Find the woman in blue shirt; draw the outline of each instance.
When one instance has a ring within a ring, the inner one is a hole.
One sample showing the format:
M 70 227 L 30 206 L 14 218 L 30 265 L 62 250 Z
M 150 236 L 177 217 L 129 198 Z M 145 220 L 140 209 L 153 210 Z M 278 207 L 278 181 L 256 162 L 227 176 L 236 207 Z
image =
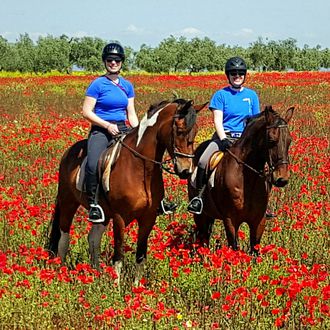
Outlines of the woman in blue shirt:
M 215 92 L 210 101 L 209 107 L 213 114 L 213 120 L 216 132 L 214 134 L 211 142 L 206 149 L 199 160 L 196 178 L 196 184 L 197 196 L 192 199 L 188 206 L 188 211 L 197 214 L 201 214 L 203 207 L 203 203 L 202 196 L 206 179 L 206 167 L 210 157 L 215 152 L 220 150 L 223 151 L 227 150 L 235 139 L 239 138 L 243 132 L 245 119 L 260 112 L 259 105 L 259 99 L 255 91 L 243 86 L 246 77 L 247 69 L 245 61 L 239 57 L 232 57 L 226 62 L 225 69 L 225 73 L 229 82 L 229 86 Z
M 135 95 L 133 86 L 130 82 L 119 75 L 125 58 L 125 54 L 124 49 L 120 43 L 116 42 L 111 42 L 104 47 L 102 54 L 102 60 L 105 66 L 106 73 L 93 81 L 87 89 L 83 105 L 83 116 L 92 124 L 88 140 L 87 160 L 86 169 L 86 188 L 89 206 L 89 221 L 96 223 L 104 222 L 104 214 L 102 209 L 97 200 L 98 181 L 97 174 L 97 165 L 101 154 L 107 147 L 109 143 L 115 135 L 126 132 L 129 127 L 136 127 L 138 124 L 138 118 L 135 111 L 134 100 Z

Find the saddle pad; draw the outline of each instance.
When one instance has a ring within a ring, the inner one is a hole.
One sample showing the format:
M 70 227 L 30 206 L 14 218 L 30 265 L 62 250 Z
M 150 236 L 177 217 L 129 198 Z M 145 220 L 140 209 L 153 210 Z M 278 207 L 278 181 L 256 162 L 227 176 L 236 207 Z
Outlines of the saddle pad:
M 193 172 L 190 178 L 190 182 L 193 188 L 196 188 L 196 181 L 197 167 L 196 167 Z M 216 169 L 212 170 L 211 175 L 209 177 L 208 182 L 208 186 L 211 188 L 215 187 L 214 186 L 215 173 L 216 171 L 214 170 Z
M 85 170 L 87 161 L 87 157 L 85 157 L 78 171 L 76 178 L 76 188 L 77 190 L 82 192 L 86 191 L 84 183 L 85 183 Z
M 197 168 L 196 166 L 193 172 L 190 177 L 190 182 L 193 188 L 196 188 L 196 180 Z

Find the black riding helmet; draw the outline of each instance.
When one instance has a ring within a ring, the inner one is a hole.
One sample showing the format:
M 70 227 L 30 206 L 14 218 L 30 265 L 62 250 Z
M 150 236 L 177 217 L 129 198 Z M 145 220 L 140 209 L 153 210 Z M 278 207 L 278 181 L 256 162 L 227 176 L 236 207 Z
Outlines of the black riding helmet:
M 225 73 L 228 77 L 230 71 L 244 71 L 246 75 L 247 70 L 247 67 L 245 62 L 242 58 L 238 57 L 232 57 L 226 62 L 225 69 Z
M 115 55 L 120 57 L 123 63 L 125 59 L 125 54 L 124 49 L 121 44 L 120 44 L 116 42 L 111 42 L 104 47 L 102 54 L 102 58 L 103 62 L 111 55 Z

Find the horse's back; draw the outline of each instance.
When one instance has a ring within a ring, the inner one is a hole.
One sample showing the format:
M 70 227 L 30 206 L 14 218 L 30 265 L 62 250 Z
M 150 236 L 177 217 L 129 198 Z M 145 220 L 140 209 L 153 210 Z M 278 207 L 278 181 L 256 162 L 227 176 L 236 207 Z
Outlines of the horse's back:
M 87 139 L 85 139 L 79 141 L 75 143 L 66 150 L 63 155 L 61 160 L 60 165 L 65 164 L 67 165 L 72 163 L 73 164 L 77 163 L 80 164 L 86 156 L 87 154 Z
M 63 155 L 60 162 L 59 173 L 59 184 L 66 184 L 70 183 L 75 182 L 75 177 L 77 173 L 79 168 L 87 154 L 87 139 L 81 140 L 75 143 L 66 150 Z

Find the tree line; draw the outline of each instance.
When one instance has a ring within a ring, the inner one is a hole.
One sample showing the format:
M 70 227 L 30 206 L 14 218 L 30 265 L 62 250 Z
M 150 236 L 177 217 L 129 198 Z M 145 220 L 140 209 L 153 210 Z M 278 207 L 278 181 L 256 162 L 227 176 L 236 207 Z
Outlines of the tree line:
M 226 60 L 232 56 L 240 56 L 245 59 L 250 70 L 261 71 L 281 71 L 285 70 L 306 71 L 319 70 L 323 68 L 330 68 L 330 56 L 329 49 L 320 46 L 312 47 L 305 45 L 300 49 L 297 45 L 297 40 L 292 38 L 276 41 L 259 38 L 248 47 L 230 46 L 223 44 L 218 45 L 212 40 L 208 38 L 194 38 L 190 40 L 184 37 L 177 37 L 171 36 L 161 41 L 157 47 L 153 47 L 143 44 L 137 52 L 130 47 L 125 47 L 126 57 L 127 59 L 124 64 L 124 70 L 128 71 L 135 70 L 141 70 L 154 73 L 197 72 L 211 72 L 223 70 Z M 77 67 L 88 72 L 98 72 L 104 69 L 101 59 L 102 50 L 107 42 L 97 37 L 70 38 L 65 35 L 58 37 L 51 36 L 41 37 L 35 42 L 26 34 L 21 34 L 15 43 L 10 43 L 0 35 L 0 71 L 10 71 L 43 73 L 55 70 L 61 72 L 69 73 Z

